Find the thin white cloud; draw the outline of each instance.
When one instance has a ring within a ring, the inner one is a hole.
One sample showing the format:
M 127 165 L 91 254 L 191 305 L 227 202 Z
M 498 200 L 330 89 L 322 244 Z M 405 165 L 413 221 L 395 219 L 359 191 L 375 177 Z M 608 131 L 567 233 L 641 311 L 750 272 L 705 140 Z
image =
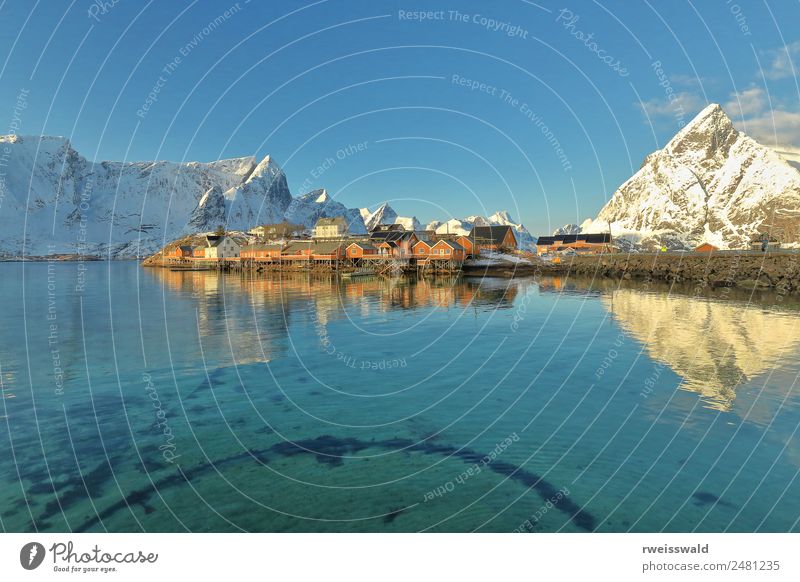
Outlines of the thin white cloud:
M 763 111 L 755 116 L 744 119 L 742 123 L 744 131 L 760 143 L 771 146 L 788 146 L 789 150 L 795 148 L 794 144 L 800 144 L 800 112 L 796 112 L 781 110 Z
M 766 78 L 774 80 L 788 78 L 792 78 L 800 74 L 800 41 L 796 41 L 779 48 L 763 52 L 768 61 L 764 73 Z
M 782 146 L 790 150 L 800 144 L 800 111 L 790 111 L 782 104 L 773 102 L 771 110 L 769 97 L 763 88 L 753 86 L 736 93 L 732 93 L 722 106 L 726 113 L 733 119 L 736 126 L 760 143 L 773 147 Z M 689 122 L 696 113 L 707 105 L 702 96 L 689 92 L 682 92 L 674 95 L 672 100 L 666 99 L 653 99 L 639 104 L 649 123 L 676 120 L 682 125 Z
M 712 84 L 712 80 L 707 77 L 681 74 L 676 74 L 669 77 L 673 85 L 695 89 L 703 86 Z
M 732 94 L 730 100 L 723 105 L 723 109 L 727 112 L 729 116 L 744 117 L 761 113 L 766 109 L 768 101 L 765 93 L 763 89 L 759 87 L 751 87 L 740 92 Z
M 657 119 L 670 117 L 675 118 L 689 116 L 689 118 L 706 105 L 705 101 L 699 96 L 693 93 L 687 92 L 680 92 L 674 94 L 672 98 L 657 99 L 641 102 L 639 105 L 646 116 Z

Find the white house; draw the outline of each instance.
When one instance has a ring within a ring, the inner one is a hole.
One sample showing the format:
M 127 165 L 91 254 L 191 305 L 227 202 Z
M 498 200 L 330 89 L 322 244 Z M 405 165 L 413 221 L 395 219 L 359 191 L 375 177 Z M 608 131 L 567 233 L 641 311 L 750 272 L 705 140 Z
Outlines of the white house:
M 228 236 L 207 235 L 204 253 L 205 258 L 210 259 L 235 258 L 240 256 L 240 245 L 232 238 Z
M 313 236 L 316 239 L 343 238 L 347 232 L 348 228 L 348 224 L 345 218 L 340 216 L 329 218 L 320 218 L 315 224 Z

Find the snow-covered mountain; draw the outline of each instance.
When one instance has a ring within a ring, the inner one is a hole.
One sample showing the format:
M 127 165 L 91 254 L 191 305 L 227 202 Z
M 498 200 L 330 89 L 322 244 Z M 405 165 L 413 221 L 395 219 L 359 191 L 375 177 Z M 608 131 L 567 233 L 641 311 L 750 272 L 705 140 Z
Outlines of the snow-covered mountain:
M 471 230 L 473 226 L 473 223 L 466 219 L 452 219 L 445 221 L 434 221 L 426 225 L 426 230 L 431 230 L 438 234 L 444 234 L 467 235 Z
M 116 257 L 147 256 L 172 241 L 194 233 L 212 231 L 221 226 L 232 231 L 246 231 L 257 225 L 285 220 L 311 228 L 319 218 L 343 215 L 348 219 L 351 233 L 360 234 L 380 223 L 400 223 L 407 229 L 419 230 L 421 225 L 415 217 L 401 217 L 386 203 L 373 210 L 349 208 L 331 198 L 325 190 L 316 190 L 293 199 L 282 170 L 269 155 L 259 162 L 252 156 L 206 163 L 144 162 L 90 162 L 74 149 L 68 139 L 60 137 L 24 137 L 0 135 L 0 256 L 28 256 L 75 253 Z M 521 247 L 528 248 L 535 242 L 523 225 L 514 223 L 506 211 L 487 217 L 475 216 L 428 226 L 442 233 L 467 234 L 474 224 L 509 224 L 515 229 Z
M 269 155 L 258 162 L 253 156 L 207 163 L 139 162 L 90 162 L 73 149 L 68 139 L 60 137 L 24 137 L 0 136 L 2 163 L 0 178 L 0 256 L 29 256 L 66 253 L 96 254 L 114 257 L 149 255 L 167 243 L 190 233 L 212 231 L 221 225 L 230 230 L 246 231 L 256 225 L 286 220 L 312 227 L 319 217 L 343 215 L 349 220 L 352 233 L 364 233 L 365 229 L 358 209 L 350 209 L 331 199 L 323 189 L 292 199 L 283 171 Z
M 73 149 L 69 141 L 61 137 L 23 137 L 0 135 L 0 149 L 3 153 L 3 170 L 0 182 L 0 254 L 12 256 L 75 253 L 123 255 L 146 255 L 190 229 L 200 230 L 218 227 L 222 213 L 221 206 L 232 207 L 232 217 L 227 222 L 233 228 L 243 227 L 245 219 L 258 214 L 263 200 L 280 207 L 291 199 L 282 173 L 268 158 L 258 164 L 253 156 L 207 163 L 137 162 L 90 162 Z
M 531 250 L 535 246 L 536 240 L 522 224 L 514 221 L 506 209 L 495 213 L 488 217 L 477 215 L 469 216 L 463 219 L 451 219 L 445 222 L 437 221 L 433 221 L 426 226 L 426 230 L 432 230 L 439 234 L 449 234 L 468 235 L 474 226 L 507 225 L 512 227 L 518 240 L 518 245 L 520 249 Z
M 293 199 L 284 214 L 284 218 L 290 223 L 301 224 L 312 227 L 319 218 L 328 218 L 338 216 L 343 216 L 347 219 L 349 226 L 349 232 L 356 234 L 363 234 L 367 232 L 360 211 L 356 209 L 348 209 L 341 203 L 332 199 L 325 189 L 318 189 Z
M 641 168 L 617 190 L 595 219 L 582 224 L 582 232 L 601 232 L 610 229 L 615 236 L 646 248 L 662 244 L 672 248 L 691 248 L 703 242 L 709 242 L 721 248 L 743 248 L 757 233 L 768 231 L 784 242 L 800 242 L 800 172 L 772 149 L 762 145 L 737 130 L 719 105 L 713 104 L 706 107 L 663 148 L 647 156 Z
M 581 233 L 581 226 L 574 224 L 567 224 L 553 231 L 553 236 L 578 234 Z
M 507 210 L 503 210 L 494 213 L 486 219 L 489 225 L 507 225 L 512 227 L 515 233 L 518 243 L 520 249 L 530 250 L 534 248 L 537 240 L 531 234 L 523 224 L 515 222 Z
M 370 231 L 380 224 L 401 224 L 408 230 L 420 230 L 420 224 L 416 217 L 401 217 L 390 207 L 388 203 L 383 203 L 373 210 L 366 208 L 360 208 L 360 214 L 367 230 Z

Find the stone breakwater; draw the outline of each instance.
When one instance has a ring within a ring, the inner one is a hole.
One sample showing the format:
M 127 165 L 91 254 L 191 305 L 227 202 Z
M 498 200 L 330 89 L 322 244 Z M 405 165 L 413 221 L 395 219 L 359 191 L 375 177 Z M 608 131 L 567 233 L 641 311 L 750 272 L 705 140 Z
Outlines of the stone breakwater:
M 710 253 L 667 253 L 592 255 L 567 257 L 556 268 L 563 275 L 570 274 L 594 277 L 606 277 L 622 279 L 650 279 L 671 282 L 695 282 L 711 287 L 773 288 L 783 292 L 800 292 L 800 253 L 789 251 L 764 253 L 747 251 L 739 252 L 726 251 Z

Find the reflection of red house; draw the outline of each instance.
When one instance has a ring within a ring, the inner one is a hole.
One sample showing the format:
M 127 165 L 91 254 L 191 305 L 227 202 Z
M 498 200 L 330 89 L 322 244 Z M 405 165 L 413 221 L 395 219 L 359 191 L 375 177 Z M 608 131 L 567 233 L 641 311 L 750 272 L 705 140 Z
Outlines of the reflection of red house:
M 709 243 L 703 243 L 694 249 L 696 253 L 697 252 L 711 252 L 719 250 L 719 248 Z

